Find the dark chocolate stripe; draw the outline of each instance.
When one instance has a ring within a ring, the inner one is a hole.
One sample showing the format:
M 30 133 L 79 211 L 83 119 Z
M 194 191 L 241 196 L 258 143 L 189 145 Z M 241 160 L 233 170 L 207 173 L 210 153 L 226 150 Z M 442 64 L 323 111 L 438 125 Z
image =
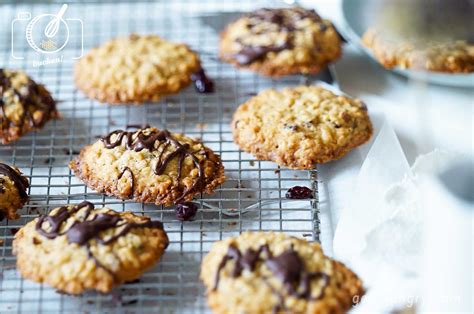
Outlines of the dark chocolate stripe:
M 42 215 L 39 217 L 35 227 L 37 232 L 46 237 L 52 239 L 65 234 L 66 233 L 60 233 L 61 225 L 66 222 L 73 214 L 77 212 L 81 209 L 86 207 L 87 209 L 86 213 L 83 219 L 87 219 L 90 213 L 94 208 L 94 205 L 89 202 L 85 201 L 75 205 L 72 209 L 68 209 L 68 206 L 63 206 L 59 208 L 55 215 Z M 43 222 L 48 222 L 50 227 L 50 231 L 46 231 L 43 227 Z
M 148 228 L 163 229 L 163 224 L 158 221 L 147 221 L 143 223 L 135 223 L 126 221 L 119 216 L 106 213 L 100 213 L 95 215 L 92 219 L 88 219 L 94 209 L 94 205 L 89 202 L 85 201 L 70 208 L 67 206 L 60 207 L 55 215 L 41 215 L 38 220 L 35 226 L 37 232 L 49 239 L 53 239 L 59 236 L 66 235 L 68 242 L 77 244 L 86 247 L 89 258 L 93 259 L 97 266 L 102 268 L 114 277 L 114 273 L 106 267 L 95 257 L 90 249 L 90 245 L 89 241 L 95 240 L 100 244 L 106 245 L 114 242 L 121 237 L 125 235 L 135 228 Z M 85 208 L 85 212 L 82 218 L 84 220 L 74 222 L 68 229 L 61 232 L 61 228 L 73 214 Z M 99 235 L 103 232 L 112 228 L 122 228 L 118 233 L 106 240 L 102 239 Z M 43 229 L 45 222 L 49 224 L 50 231 Z
M 189 144 L 182 144 L 172 136 L 170 132 L 166 130 L 160 131 L 151 131 L 147 134 L 143 132 L 150 129 L 141 129 L 133 132 L 117 130 L 110 133 L 101 139 L 106 149 L 112 149 L 121 146 L 137 152 L 146 149 L 150 151 L 158 151 L 161 147 L 161 151 L 156 160 L 155 166 L 153 170 L 156 175 L 162 175 L 172 160 L 178 159 L 178 176 L 177 180 L 181 179 L 184 162 L 187 157 L 191 158 L 194 166 L 198 171 L 198 177 L 190 188 L 184 190 L 181 196 L 175 202 L 179 202 L 183 200 L 185 196 L 203 186 L 205 182 L 204 168 L 197 156 L 198 153 L 206 155 L 206 151 L 195 152 L 190 150 Z M 173 146 L 175 150 L 166 154 L 166 151 L 169 146 Z M 125 168 L 119 176 L 119 180 L 126 170 Z M 132 174 L 132 182 L 135 182 L 132 171 L 128 171 Z
M 70 243 L 76 243 L 80 245 L 84 245 L 89 241 L 94 239 L 103 244 L 109 244 L 116 240 L 120 237 L 126 235 L 132 228 L 154 228 L 163 229 L 162 222 L 150 221 L 142 223 L 135 223 L 127 222 L 119 216 L 105 213 L 96 214 L 92 219 L 88 219 L 94 209 L 94 205 L 89 202 L 85 201 L 69 209 L 67 206 L 60 207 L 54 215 L 42 215 L 39 217 L 35 227 L 38 233 L 50 239 L 53 239 L 62 235 L 66 235 Z M 74 222 L 67 230 L 60 232 L 62 225 L 75 213 L 85 208 L 86 209 L 83 220 Z M 100 233 L 111 228 L 123 228 L 118 234 L 105 241 L 100 238 Z M 45 222 L 49 223 L 50 230 L 48 231 L 42 228 Z
M 135 187 L 135 179 L 132 171 L 129 167 L 125 167 L 122 171 L 118 177 L 118 180 L 120 180 L 127 171 L 128 171 L 131 177 L 131 190 L 127 197 L 130 198 L 133 196 Z
M 51 117 L 52 112 L 56 111 L 56 104 L 54 100 L 48 92 L 40 91 L 41 86 L 32 80 L 28 78 L 26 93 L 22 93 L 11 85 L 11 79 L 6 74 L 4 70 L 0 68 L 0 106 L 3 113 L 0 121 L 2 129 L 8 129 L 13 124 L 21 129 L 28 123 L 31 127 L 38 128 L 43 126 Z M 5 92 L 12 87 L 13 91 L 23 109 L 23 113 L 19 120 L 19 123 L 15 124 L 7 116 L 5 110 L 5 105 L 3 97 Z M 35 119 L 29 107 L 37 108 L 43 112 L 39 119 Z M 38 107 L 37 104 L 42 104 L 45 108 Z
M 17 189 L 21 199 L 24 200 L 28 199 L 28 196 L 26 191 L 29 186 L 29 183 L 27 179 L 14 169 L 6 164 L 0 163 L 0 175 L 3 175 L 9 178 L 14 184 Z
M 230 245 L 227 252 L 224 256 L 219 264 L 216 272 L 213 290 L 218 288 L 220 277 L 220 273 L 230 260 L 234 260 L 234 266 L 231 275 L 234 277 L 239 277 L 244 269 L 249 271 L 253 271 L 259 261 L 264 263 L 270 270 L 283 284 L 288 294 L 297 298 L 304 299 L 311 301 L 317 301 L 324 297 L 324 290 L 329 284 L 329 276 L 322 272 L 310 272 L 306 271 L 304 262 L 292 247 L 278 255 L 274 256 L 270 251 L 268 245 L 260 246 L 257 250 L 249 249 L 242 254 L 235 245 Z M 316 297 L 311 297 L 311 280 L 323 280 L 324 284 L 321 293 Z M 272 291 L 278 295 L 280 302 L 276 309 L 284 309 L 283 297 L 270 285 Z
M 250 36 L 265 34 L 256 26 L 261 26 L 262 21 L 263 22 L 271 23 L 278 26 L 277 32 L 289 32 L 287 39 L 281 44 L 277 46 L 273 45 L 262 46 L 254 45 L 246 45 L 242 44 L 243 48 L 237 53 L 231 56 L 240 64 L 246 65 L 262 58 L 269 52 L 278 52 L 287 49 L 291 49 L 294 45 L 294 37 L 292 33 L 296 28 L 296 22 L 300 20 L 308 18 L 316 22 L 321 22 L 321 17 L 313 10 L 291 10 L 291 14 L 284 14 L 289 9 L 270 9 L 264 8 L 246 15 L 251 21 L 252 23 L 248 25 L 250 32 Z M 236 41 L 242 43 L 244 38 L 240 38 Z

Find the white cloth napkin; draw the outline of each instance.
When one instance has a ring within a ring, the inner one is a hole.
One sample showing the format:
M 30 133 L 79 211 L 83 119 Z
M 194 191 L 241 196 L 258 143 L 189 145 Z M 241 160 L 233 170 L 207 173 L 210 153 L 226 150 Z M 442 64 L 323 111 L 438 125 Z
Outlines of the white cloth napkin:
M 422 290 L 423 282 L 420 269 L 427 269 L 423 263 L 427 254 L 433 255 L 434 250 L 424 251 L 423 226 L 427 223 L 426 214 L 423 210 L 425 195 L 428 199 L 434 191 L 432 187 L 422 194 L 421 189 L 425 180 L 432 180 L 436 174 L 461 159 L 463 155 L 438 150 L 418 157 L 411 168 L 394 130 L 387 118 L 376 109 L 379 104 L 377 97 L 366 97 L 374 128 L 374 137 L 369 143 L 353 151 L 339 161 L 320 166 L 319 173 L 321 193 L 322 243 L 326 252 L 347 264 L 363 279 L 367 292 L 359 305 L 353 309 L 355 313 L 386 313 L 416 304 L 419 308 L 423 299 L 428 299 L 426 289 Z M 445 192 L 443 209 L 452 207 Z M 468 241 L 459 240 L 462 247 L 468 246 Z M 465 263 L 457 263 L 469 274 Z M 453 290 L 455 299 L 459 294 L 458 290 Z M 463 251 L 472 254 L 472 240 L 471 249 Z M 466 233 L 460 232 L 458 237 Z
M 414 266 L 418 257 L 419 241 L 413 241 L 418 238 L 420 219 L 415 187 L 411 179 L 413 176 L 394 131 L 385 120 L 370 149 L 348 196 L 352 198 L 343 210 L 335 232 L 334 245 L 334 256 L 347 264 L 362 277 L 368 292 L 359 306 L 355 308 L 355 312 L 383 312 L 394 308 L 400 301 L 413 302 L 411 296 L 416 295 L 412 275 L 416 270 Z

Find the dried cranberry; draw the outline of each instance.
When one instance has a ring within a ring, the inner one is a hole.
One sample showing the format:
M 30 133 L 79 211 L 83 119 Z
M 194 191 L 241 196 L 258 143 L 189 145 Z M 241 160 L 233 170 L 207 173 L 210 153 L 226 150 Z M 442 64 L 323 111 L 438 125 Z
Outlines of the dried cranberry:
M 10 231 L 11 234 L 14 235 L 19 231 L 19 228 L 11 228 Z
M 294 186 L 287 191 L 285 196 L 289 199 L 308 199 L 313 197 L 313 192 L 310 188 L 302 186 Z
M 187 221 L 193 218 L 195 215 L 197 211 L 197 205 L 191 202 L 186 202 L 182 204 L 178 204 L 175 208 L 176 219 L 183 221 Z
M 214 85 L 213 81 L 209 79 L 206 75 L 205 70 L 201 69 L 196 72 L 195 72 L 191 75 L 191 79 L 194 83 L 196 90 L 200 93 L 210 93 L 214 92 Z

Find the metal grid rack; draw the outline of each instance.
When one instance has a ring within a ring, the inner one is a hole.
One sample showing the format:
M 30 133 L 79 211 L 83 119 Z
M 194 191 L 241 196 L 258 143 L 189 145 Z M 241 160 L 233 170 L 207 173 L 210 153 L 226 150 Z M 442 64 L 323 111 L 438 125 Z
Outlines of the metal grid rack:
M 200 54 L 205 69 L 216 85 L 216 93 L 200 95 L 191 86 L 179 94 L 162 99 L 159 103 L 136 106 L 108 106 L 88 99 L 75 88 L 72 77 L 73 60 L 34 68 L 30 62 L 39 56 L 25 43 L 21 51 L 25 60 L 13 60 L 10 55 L 10 22 L 18 12 L 28 11 L 34 14 L 58 11 L 58 4 L 2 6 L 0 12 L 0 67 L 25 70 L 36 80 L 46 85 L 58 101 L 62 119 L 50 122 L 43 130 L 27 135 L 17 142 L 0 147 L 0 160 L 18 166 L 29 178 L 31 185 L 29 191 L 30 201 L 21 212 L 21 220 L 0 222 L 0 295 L 0 312 L 92 312 L 97 311 L 144 312 L 151 311 L 170 312 L 207 312 L 203 288 L 198 279 L 200 261 L 214 241 L 238 234 L 246 230 L 278 230 L 314 241 L 319 239 L 317 171 L 294 171 L 282 168 L 273 163 L 255 160 L 251 155 L 241 152 L 233 142 L 229 125 L 233 112 L 238 105 L 261 90 L 304 83 L 308 78 L 294 77 L 277 81 L 263 78 L 220 62 L 217 57 L 218 34 L 210 25 L 223 24 L 223 15 L 209 10 L 216 7 L 229 12 L 282 4 L 275 1 L 237 1 L 225 4 L 218 0 L 205 2 L 188 0 L 152 3 L 78 4 L 70 6 L 68 14 L 82 19 L 84 24 L 84 47 L 85 51 L 114 37 L 131 33 L 156 33 L 170 40 L 186 42 Z M 169 248 L 159 264 L 142 276 L 139 281 L 123 285 L 109 294 L 88 293 L 78 297 L 61 294 L 49 287 L 23 280 L 15 268 L 15 258 L 12 254 L 12 241 L 15 231 L 27 222 L 61 204 L 78 202 L 87 199 L 98 207 L 105 206 L 119 210 L 129 210 L 163 221 L 171 241 Z M 66 165 L 83 146 L 96 140 L 97 136 L 125 126 L 146 123 L 199 138 L 223 158 L 227 180 L 213 195 L 203 195 L 195 200 L 201 208 L 193 221 L 183 222 L 176 220 L 173 209 L 119 200 L 103 196 L 88 188 L 71 173 Z M 285 199 L 285 192 L 293 185 L 304 185 L 314 188 L 315 199 L 299 201 Z M 77 43 L 66 49 L 78 49 Z

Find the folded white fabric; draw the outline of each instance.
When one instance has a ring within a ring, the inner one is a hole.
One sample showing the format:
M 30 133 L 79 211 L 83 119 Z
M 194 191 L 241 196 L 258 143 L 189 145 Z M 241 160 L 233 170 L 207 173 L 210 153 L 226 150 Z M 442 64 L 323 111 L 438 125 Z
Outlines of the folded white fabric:
M 429 189 L 422 194 L 420 188 L 424 182 L 461 158 L 459 154 L 437 151 L 421 156 L 415 161 L 414 166 L 410 168 L 396 135 L 388 122 L 382 119 L 382 125 L 375 137 L 355 179 L 345 178 L 346 188 L 337 192 L 332 189 L 330 195 L 346 199 L 337 201 L 345 207 L 337 213 L 332 215 L 333 225 L 337 224 L 333 244 L 334 256 L 346 263 L 358 273 L 365 282 L 367 293 L 360 305 L 353 310 L 358 313 L 382 313 L 417 304 L 418 308 L 431 292 L 425 293 L 422 289 L 421 270 L 428 269 L 423 263 L 426 259 L 423 254 L 425 248 L 422 229 L 430 221 L 426 219 L 423 195 L 429 197 L 434 191 Z M 431 250 L 425 254 L 431 254 L 431 259 L 439 259 L 444 252 Z M 345 173 L 353 175 L 357 163 L 353 161 Z M 440 271 L 440 262 L 432 267 L 431 276 L 434 270 Z M 336 169 L 324 168 L 323 172 L 334 172 Z M 335 180 L 341 181 L 342 174 L 340 172 Z M 453 297 L 459 296 L 459 289 L 456 289 Z M 461 247 L 469 243 L 460 240 Z M 464 263 L 458 263 L 468 272 Z M 331 206 L 331 210 L 337 210 L 336 206 Z M 432 280 L 429 284 L 433 285 L 437 280 Z M 359 152 L 359 156 L 364 156 L 363 152 Z M 451 291 L 440 289 L 446 293 Z M 449 304 L 445 309 L 450 310 Z

